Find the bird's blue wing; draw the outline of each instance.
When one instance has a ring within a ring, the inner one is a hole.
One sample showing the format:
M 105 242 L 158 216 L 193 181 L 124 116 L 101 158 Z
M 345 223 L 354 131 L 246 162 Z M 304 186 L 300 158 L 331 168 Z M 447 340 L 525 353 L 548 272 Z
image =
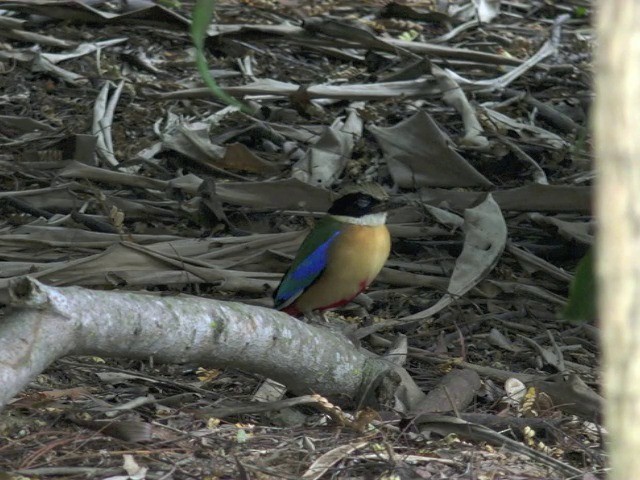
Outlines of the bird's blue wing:
M 275 307 L 279 309 L 287 307 L 315 281 L 323 272 L 327 264 L 330 247 L 340 233 L 339 224 L 329 217 L 325 217 L 304 240 L 290 268 L 285 274 L 274 294 Z

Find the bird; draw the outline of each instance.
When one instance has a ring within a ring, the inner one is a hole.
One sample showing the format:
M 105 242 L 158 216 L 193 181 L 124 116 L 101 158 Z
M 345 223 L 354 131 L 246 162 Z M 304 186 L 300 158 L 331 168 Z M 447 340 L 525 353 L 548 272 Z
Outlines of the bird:
M 326 310 L 340 307 L 348 303 L 368 287 L 378 274 L 388 258 L 391 247 L 390 234 L 385 224 L 389 207 L 389 197 L 379 184 L 370 183 L 362 185 L 347 187 L 339 198 L 333 202 L 327 213 L 315 226 L 303 241 L 290 267 L 284 275 L 273 295 L 275 308 L 296 317 L 302 315 L 312 320 L 317 312 L 321 314 Z

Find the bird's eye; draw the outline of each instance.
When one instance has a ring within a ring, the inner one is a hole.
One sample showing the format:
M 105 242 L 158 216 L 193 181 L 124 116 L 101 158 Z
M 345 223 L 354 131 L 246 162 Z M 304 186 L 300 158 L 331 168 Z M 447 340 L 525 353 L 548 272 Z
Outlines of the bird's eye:
M 370 205 L 370 201 L 366 197 L 362 197 L 358 199 L 357 202 L 358 207 L 362 208 L 366 208 Z

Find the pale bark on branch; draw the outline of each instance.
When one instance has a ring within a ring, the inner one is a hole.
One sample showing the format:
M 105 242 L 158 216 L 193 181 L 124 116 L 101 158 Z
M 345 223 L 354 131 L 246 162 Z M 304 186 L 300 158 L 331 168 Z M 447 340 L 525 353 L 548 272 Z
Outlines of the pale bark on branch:
M 391 362 L 357 347 L 342 335 L 324 327 L 310 325 L 274 310 L 232 302 L 225 302 L 198 298 L 162 297 L 135 293 L 95 291 L 77 287 L 51 287 L 26 277 L 13 282 L 10 287 L 12 309 L 0 323 L 0 408 L 57 358 L 67 355 L 87 355 L 141 359 L 153 357 L 156 361 L 170 363 L 195 363 L 202 366 L 236 368 L 263 375 L 282 383 L 294 393 L 303 394 L 311 392 L 330 397 L 358 399 L 376 390 L 369 388 L 384 378 L 394 377 L 392 384 L 402 383 L 406 389 L 408 376 Z M 413 395 L 416 402 L 422 395 Z

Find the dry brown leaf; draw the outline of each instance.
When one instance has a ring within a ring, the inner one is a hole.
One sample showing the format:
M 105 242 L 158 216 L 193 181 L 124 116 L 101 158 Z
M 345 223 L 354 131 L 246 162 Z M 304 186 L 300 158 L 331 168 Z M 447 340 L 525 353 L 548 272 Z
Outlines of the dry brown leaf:
M 491 182 L 482 175 L 452 148 L 450 140 L 426 112 L 422 111 L 392 127 L 386 128 L 374 126 L 369 127 L 384 151 L 390 171 L 395 183 L 404 188 L 413 188 L 431 186 L 462 187 L 480 186 L 485 187 L 492 186 Z

